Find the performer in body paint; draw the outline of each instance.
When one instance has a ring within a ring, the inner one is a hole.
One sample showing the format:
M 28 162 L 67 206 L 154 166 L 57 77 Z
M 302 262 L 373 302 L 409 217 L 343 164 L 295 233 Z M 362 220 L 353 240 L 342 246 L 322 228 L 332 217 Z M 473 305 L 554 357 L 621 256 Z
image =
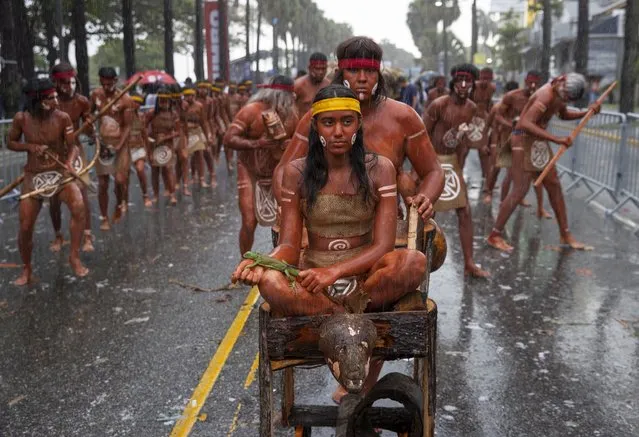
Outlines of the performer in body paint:
M 473 119 L 471 123 L 471 130 L 467 135 L 470 141 L 470 149 L 474 149 L 478 150 L 482 173 L 484 180 L 488 177 L 490 168 L 490 160 L 489 129 L 485 129 L 487 125 L 486 121 L 492 106 L 492 98 L 496 89 L 493 79 L 493 71 L 489 68 L 482 68 L 479 74 L 479 79 L 473 87 L 470 98 L 477 106 L 477 114 Z M 461 165 L 463 169 L 465 162 L 465 158 Z
M 301 116 L 307 113 L 310 108 L 314 98 L 319 90 L 329 85 L 330 81 L 325 77 L 327 72 L 327 57 L 323 53 L 315 52 L 309 57 L 308 74 L 307 74 L 295 80 L 295 86 L 296 102 L 298 113 Z
M 372 39 L 364 37 L 353 37 L 341 43 L 337 48 L 338 66 L 334 82 L 350 87 L 356 94 L 360 102 L 363 121 L 364 142 L 368 151 L 373 152 L 392 160 L 397 173 L 399 191 L 408 205 L 413 202 L 418 208 L 419 213 L 425 220 L 433 215 L 432 203 L 438 199 L 444 185 L 443 171 L 438 161 L 422 120 L 414 110 L 407 105 L 386 97 L 384 78 L 380 71 L 383 51 Z M 274 174 L 274 187 L 277 198 L 281 198 L 281 187 L 284 167 L 293 160 L 308 154 L 308 136 L 310 129 L 312 115 L 309 111 L 301 120 L 293 138 Z M 402 165 L 407 157 L 422 181 L 418 188 L 408 173 L 402 172 Z
M 588 111 L 576 111 L 567 109 L 567 104 L 579 100 L 585 91 L 586 80 L 581 74 L 571 73 L 556 78 L 536 91 L 530 98 L 523 109 L 511 136 L 512 156 L 513 187 L 502 204 L 493 229 L 486 241 L 489 245 L 503 251 L 512 251 L 513 247 L 506 242 L 502 235 L 504 227 L 515 208 L 525 196 L 533 179 L 542 172 L 553 156 L 548 141 L 570 147 L 572 143 L 570 137 L 557 137 L 546 130 L 549 122 L 555 114 L 564 120 L 575 120 L 583 117 Z M 574 249 L 586 249 L 585 245 L 577 241 L 569 231 L 566 209 L 560 182 L 556 169 L 553 168 L 543 182 L 559 225 L 560 243 Z M 591 106 L 596 114 L 601 110 L 600 105 L 595 103 Z
M 541 83 L 541 74 L 531 69 L 526 76 L 524 89 L 509 90 L 495 107 L 493 112 L 495 129 L 499 130 L 500 136 L 499 147 L 495 149 L 494 158 L 495 165 L 485 185 L 484 196 L 484 203 L 492 203 L 492 192 L 501 167 L 507 168 L 507 174 L 502 182 L 501 193 L 501 202 L 505 199 L 508 193 L 512 180 L 510 135 L 513 127 L 531 95 L 537 90 Z M 543 192 L 541 187 L 534 187 L 537 199 L 537 218 L 549 218 L 553 217 L 543 208 Z M 527 207 L 531 205 L 523 199 L 520 206 Z
M 88 98 L 77 92 L 77 74 L 73 67 L 64 61 L 52 67 L 51 78 L 55 84 L 58 97 L 58 109 L 68 114 L 71 119 L 74 129 L 78 129 L 82 123 L 86 123 L 90 120 L 91 104 Z M 49 210 L 56 237 L 49 247 L 54 253 L 61 250 L 64 240 L 61 231 L 61 202 L 57 194 L 49 198 Z M 83 252 L 94 252 L 93 239 L 91 228 L 91 210 L 87 187 L 79 183 L 85 209 L 85 223 L 82 247 Z M 78 155 L 74 163 L 74 170 L 79 171 L 88 164 L 87 155 L 82 144 L 79 140 L 76 144 L 78 148 Z M 93 127 L 89 126 L 85 132 L 92 136 Z M 88 174 L 84 177 L 86 182 L 91 183 Z
M 446 184 L 443 192 L 435 206 L 435 211 L 446 211 L 455 210 L 457 214 L 461 245 L 464 258 L 464 275 L 469 275 L 475 277 L 487 277 L 491 275 L 475 264 L 473 257 L 473 233 L 471 212 L 467 197 L 467 191 L 463 176 L 461 163 L 467 151 L 467 135 L 470 129 L 469 125 L 477 114 L 477 107 L 469 98 L 475 80 L 478 76 L 477 68 L 470 64 L 462 64 L 451 68 L 452 79 L 450 83 L 451 94 L 438 98 L 428 108 L 424 115 L 424 123 L 431 138 L 438 158 L 446 173 Z
M 106 231 L 111 228 L 108 216 L 109 197 L 108 192 L 111 174 L 114 176 L 115 182 L 116 208 L 112 219 L 113 223 L 119 222 L 122 216 L 126 211 L 128 206 L 126 202 L 129 176 L 130 158 L 128 143 L 134 112 L 132 101 L 129 96 L 124 96 L 110 108 L 108 114 L 101 118 L 99 124 L 99 132 L 101 144 L 100 156 L 96 165 L 96 172 L 98 176 L 98 197 L 101 215 L 100 229 Z M 116 87 L 118 79 L 115 69 L 111 67 L 101 67 L 98 73 L 101 87 L 92 92 L 90 98 L 92 105 L 92 111 L 99 111 L 116 96 L 118 91 Z
M 240 97 L 240 108 L 246 105 L 251 95 L 252 87 L 252 81 L 250 80 L 244 80 L 238 87 L 238 93 Z
M 237 113 L 243 105 L 242 104 L 242 98 L 238 90 L 238 84 L 234 81 L 229 81 L 229 90 L 228 97 L 229 95 L 230 104 L 231 120 L 233 120 Z
M 433 80 L 434 86 L 430 89 L 427 94 L 427 100 L 425 103 L 425 110 L 432 102 L 438 98 L 449 94 L 449 90 L 446 86 L 446 80 L 445 76 L 436 76 Z
M 145 170 L 145 165 L 147 161 L 148 151 L 148 134 L 146 128 L 145 115 L 139 111 L 144 102 L 144 98 L 139 95 L 135 94 L 131 96 L 133 110 L 132 117 L 130 134 L 128 143 L 132 163 L 135 169 L 139 181 L 145 207 L 152 207 L 152 201 L 148 193 L 147 184 L 147 180 Z M 127 188 L 126 193 L 126 198 L 128 203 L 128 197 L 129 191 Z
M 233 161 L 234 149 L 225 146 L 223 139 L 233 119 L 232 114 L 230 100 L 229 96 L 223 91 L 226 85 L 223 79 L 219 77 L 215 79 L 213 90 L 218 100 L 218 118 L 220 126 L 218 137 L 218 161 L 221 150 L 224 149 L 228 172 L 232 172 L 234 169 Z
M 155 108 L 147 117 L 146 122 L 151 130 L 151 135 L 149 147 L 152 170 L 151 177 L 154 194 L 152 201 L 156 202 L 160 196 L 159 191 L 160 175 L 161 173 L 165 189 L 170 199 L 171 206 L 177 204 L 176 189 L 175 164 L 177 160 L 177 147 L 180 143 L 180 136 L 182 129 L 178 112 L 174 108 L 173 96 L 169 88 L 163 87 L 158 90 Z
M 79 152 L 71 119 L 68 114 L 57 109 L 57 91 L 51 79 L 32 79 L 25 89 L 27 97 L 26 111 L 15 114 L 9 133 L 9 150 L 27 153 L 27 160 L 24 171 L 23 194 L 51 186 L 51 190 L 36 196 L 25 198 L 19 203 L 19 213 L 20 227 L 18 237 L 18 246 L 24 267 L 22 273 L 14 283 L 18 285 L 28 284 L 32 279 L 32 266 L 31 261 L 34 226 L 44 198 L 57 194 L 60 201 L 67 205 L 71 214 L 70 233 L 70 252 L 69 261 L 75 275 L 82 277 L 88 275 L 88 270 L 81 262 L 79 252 L 86 220 L 85 215 L 85 207 L 80 189 L 75 182 L 60 184 L 73 170 L 73 162 Z M 56 159 L 64 163 L 63 168 Z
M 209 183 L 202 185 L 206 187 L 210 186 L 217 187 L 217 182 L 214 162 L 214 158 L 216 139 L 215 137 L 216 131 L 213 126 L 211 112 L 214 111 L 214 104 L 213 100 L 210 96 L 211 84 L 205 81 L 200 81 L 196 83 L 196 99 L 203 107 L 204 112 L 209 134 L 209 140 L 205 149 L 200 151 L 195 152 L 195 154 L 191 159 L 191 173 L 193 175 L 197 167 L 197 162 L 201 160 L 205 163 L 209 174 Z
M 207 117 L 204 106 L 196 100 L 196 92 L 194 87 L 185 87 L 182 92 L 184 99 L 181 103 L 180 119 L 183 130 L 182 146 L 179 150 L 178 157 L 180 167 L 183 186 L 183 195 L 188 196 L 192 195 L 189 189 L 188 170 L 188 161 L 189 157 L 194 157 L 199 186 L 204 187 L 210 186 L 205 182 L 204 167 L 204 160 L 202 155 L 197 155 L 196 152 L 203 151 L 212 140 L 210 136 Z
M 251 249 L 253 242 L 255 229 L 258 223 L 263 226 L 273 226 L 276 220 L 277 206 L 272 190 L 272 182 L 273 172 L 280 159 L 288 141 L 294 133 L 298 118 L 294 104 L 293 81 L 288 76 L 277 75 L 266 85 L 262 85 L 260 89 L 239 112 L 231 124 L 224 138 L 224 144 L 230 148 L 238 150 L 238 171 L 237 178 L 239 207 L 242 219 L 242 224 L 239 236 L 239 247 L 242 254 Z
M 258 285 L 262 296 L 269 304 L 275 317 L 339 313 L 349 308 L 353 311 L 389 311 L 396 302 L 419 286 L 426 268 L 426 256 L 417 250 L 394 249 L 397 218 L 397 187 L 395 166 L 389 159 L 366 151 L 359 97 L 351 89 L 341 85 L 330 85 L 317 93 L 311 109 L 312 120 L 308 138 L 308 156 L 287 163 L 284 173 L 281 202 L 282 210 L 280 243 L 269 256 L 301 267 L 297 284 L 292 288 L 287 278 L 277 270 L 266 270 L 260 266 L 247 268 L 253 260 L 243 260 L 232 275 L 232 280 Z M 362 390 L 365 394 L 375 383 L 384 363 L 380 360 L 372 360 Z M 332 397 L 338 404 L 347 391 L 340 385 Z M 301 253 L 303 227 L 308 231 L 308 247 Z

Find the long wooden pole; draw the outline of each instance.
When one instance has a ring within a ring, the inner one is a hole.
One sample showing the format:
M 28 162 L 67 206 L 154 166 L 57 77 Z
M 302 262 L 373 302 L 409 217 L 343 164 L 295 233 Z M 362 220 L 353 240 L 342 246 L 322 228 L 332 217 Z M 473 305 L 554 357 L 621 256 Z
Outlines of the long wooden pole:
M 555 156 L 551 160 L 534 183 L 534 186 L 537 187 L 541 185 L 544 179 L 556 163 L 567 150 L 566 146 L 562 145 Z M 581 120 L 577 127 L 573 130 L 569 136 L 571 140 L 571 144 L 589 120 L 595 113 L 592 107 Z M 607 97 L 617 85 L 617 81 L 614 81 L 608 88 L 596 101 L 600 106 L 604 102 Z
M 108 110 L 131 89 L 143 78 L 140 75 L 136 80 L 132 82 L 119 92 L 114 99 L 107 103 L 97 115 L 86 122 L 72 134 L 75 140 L 89 125 L 93 125 L 97 120 L 107 113 Z M 21 184 L 24 179 L 24 175 L 21 175 L 13 181 L 11 183 L 0 190 L 0 198 L 2 197 Z

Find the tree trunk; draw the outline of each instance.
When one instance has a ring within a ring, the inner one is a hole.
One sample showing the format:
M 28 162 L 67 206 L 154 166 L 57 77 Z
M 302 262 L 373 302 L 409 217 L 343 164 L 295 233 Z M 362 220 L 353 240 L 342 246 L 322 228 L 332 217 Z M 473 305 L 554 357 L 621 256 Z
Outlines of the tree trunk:
M 173 57 L 174 53 L 174 46 L 173 41 L 174 37 L 173 28 L 173 0 L 164 0 L 164 12 L 163 16 L 164 20 L 164 68 L 167 73 L 173 76 L 174 74 L 174 61 Z
M 634 100 L 637 82 L 638 57 L 639 31 L 639 4 L 635 1 L 631 0 L 626 3 L 624 34 L 624 51 L 621 75 L 620 100 L 620 112 L 625 113 L 634 112 Z
M 85 0 L 74 0 L 73 3 L 72 26 L 72 32 L 75 37 L 75 53 L 78 77 L 80 83 L 81 89 L 85 94 L 89 94 L 89 60 L 87 44 L 86 24 L 85 5 Z
M 56 0 L 55 11 L 56 21 L 55 19 L 56 32 L 58 36 L 59 40 L 59 52 L 61 61 L 68 62 L 67 53 L 68 53 L 65 47 L 64 28 L 63 11 L 63 7 L 62 0 Z M 49 21 L 48 19 L 44 21 Z
M 291 73 L 290 68 L 289 51 L 288 36 L 288 32 L 284 31 L 285 52 L 285 74 L 290 77 Z
M 273 69 L 273 70 L 276 75 L 279 71 L 279 58 L 278 39 L 278 35 L 277 28 L 276 24 L 273 24 L 273 47 L 272 51 Z
M 125 63 L 126 78 L 130 77 L 136 72 L 135 57 L 135 45 L 132 6 L 132 0 L 122 0 L 123 33 L 123 44 Z
M 198 81 L 204 79 L 204 58 L 203 37 L 202 32 L 203 22 L 202 18 L 203 12 L 203 7 L 202 0 L 195 0 L 195 18 L 194 41 L 194 48 L 195 52 L 194 54 L 195 66 L 194 66 L 196 78 Z
M 443 69 L 443 74 L 444 76 L 448 76 L 448 33 L 447 22 L 445 18 L 443 21 L 443 34 L 442 43 L 444 52 Z
M 14 14 L 12 0 L 0 0 L 0 7 L 7 19 L 0 21 L 0 26 L 2 30 L 0 45 L 0 54 L 4 60 L 0 76 L 0 80 L 2 84 L 1 91 L 2 101 L 4 108 L 4 117 L 10 117 L 19 110 L 19 104 L 21 92 L 21 78 L 17 58 L 16 31 L 15 24 L 12 18 Z
M 575 71 L 587 77 L 588 71 L 589 29 L 589 0 L 579 0 L 578 7 L 578 12 L 577 35 L 574 48 L 575 67 Z M 586 107 L 589 102 L 588 93 L 584 93 L 584 96 L 577 102 L 577 106 L 582 107 Z
M 476 0 L 473 0 L 471 14 L 472 18 L 471 29 L 471 46 L 470 63 L 474 63 L 474 57 L 478 50 L 478 21 Z
M 551 0 L 543 0 L 543 13 L 542 36 L 542 44 L 541 63 L 540 68 L 544 77 L 544 81 L 548 80 L 550 76 L 550 62 L 551 50 L 552 16 Z
M 33 38 L 29 28 L 24 0 L 13 0 L 12 8 L 14 25 L 14 40 L 17 47 L 17 53 L 19 69 L 22 77 L 28 80 L 34 76 L 34 67 Z
M 251 58 L 250 47 L 250 0 L 246 0 L 245 13 L 245 33 L 246 37 L 245 42 L 245 54 L 246 62 L 250 62 Z
M 261 83 L 260 61 L 261 57 L 260 50 L 261 26 L 262 18 L 262 1 L 258 0 L 257 30 L 256 41 L 256 75 L 255 79 L 256 83 Z
M 47 49 L 47 59 L 50 70 L 54 66 L 58 57 L 58 51 L 54 44 L 54 38 L 56 35 L 55 21 L 49 19 L 44 21 L 45 33 L 45 37 Z M 50 17 L 53 12 L 52 8 L 50 8 L 51 4 L 44 4 L 43 12 Z

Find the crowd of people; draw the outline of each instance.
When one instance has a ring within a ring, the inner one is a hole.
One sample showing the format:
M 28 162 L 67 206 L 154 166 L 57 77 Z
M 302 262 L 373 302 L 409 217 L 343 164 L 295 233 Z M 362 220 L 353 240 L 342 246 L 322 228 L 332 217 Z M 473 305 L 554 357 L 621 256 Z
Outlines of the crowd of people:
M 194 84 L 159 87 L 153 110 L 141 112 L 144 96 L 119 91 L 117 73 L 111 66 L 99 69 L 100 86 L 86 98 L 76 89 L 75 70 L 66 62 L 53 67 L 50 79 L 33 79 L 26 88 L 27 108 L 15 116 L 9 135 L 9 149 L 28 153 L 20 205 L 19 249 L 25 267 L 15 284 L 26 285 L 32 278 L 31 254 L 34 224 L 44 199 L 48 199 L 55 236 L 50 250 L 62 249 L 61 204 L 65 203 L 71 212 L 70 265 L 79 277 L 89 272 L 80 259 L 80 251 L 94 251 L 88 190 L 93 187 L 88 172 L 94 165 L 97 176 L 101 231 L 109 231 L 127 213 L 131 167 L 138 178 L 144 204 L 148 208 L 165 196 L 169 205 L 177 204 L 179 194 L 190 197 L 193 183 L 203 188 L 216 186 L 215 168 L 224 148 L 227 168 L 237 173 L 238 204 L 242 221 L 238 245 L 241 254 L 251 250 L 257 225 L 272 227 L 274 248 L 271 256 L 301 267 L 300 287 L 291 295 L 283 275 L 242 260 L 232 278 L 260 286 L 263 296 L 281 314 L 308 314 L 339 311 L 331 294 L 348 295 L 345 291 L 360 288 L 370 295 L 369 309 L 385 308 L 413 288 L 425 265 L 424 254 L 395 247 L 397 221 L 412 204 L 424 220 L 447 211 L 456 210 L 466 275 L 484 278 L 490 276 L 473 258 L 473 228 L 463 170 L 469 150 L 478 150 L 484 180 L 483 201 L 490 204 L 499 168 L 508 168 L 495 227 L 485 241 L 503 252 L 513 250 L 503 237 L 504 226 L 517 205 L 521 205 L 532 180 L 551 160 L 549 141 L 570 146 L 570 138 L 559 138 L 545 130 L 552 115 L 567 119 L 581 118 L 586 112 L 569 110 L 566 105 L 580 97 L 585 89 L 585 79 L 577 74 L 562 75 L 543 85 L 540 73 L 530 71 L 521 90 L 512 82 L 501 102 L 493 105 L 494 84 L 492 70 L 463 63 L 452 68 L 447 87 L 445 77 L 436 77 L 421 117 L 410 104 L 388 98 L 382 70 L 382 50 L 376 42 L 366 37 L 353 37 L 336 47 L 338 66 L 331 84 L 327 78 L 327 56 L 317 52 L 310 57 L 307 74 L 294 79 L 280 74 L 254 88 L 251 82 L 198 81 Z M 585 247 L 570 234 L 559 180 L 554 169 L 543 182 L 559 225 L 561 243 L 576 249 Z M 79 134 L 94 138 L 98 146 L 95 159 L 89 162 Z M 115 209 L 109 216 L 109 185 L 114 179 Z M 547 216 L 538 190 L 538 216 Z M 146 163 L 151 167 L 151 184 L 147 184 Z M 406 159 L 412 170 L 405 170 Z

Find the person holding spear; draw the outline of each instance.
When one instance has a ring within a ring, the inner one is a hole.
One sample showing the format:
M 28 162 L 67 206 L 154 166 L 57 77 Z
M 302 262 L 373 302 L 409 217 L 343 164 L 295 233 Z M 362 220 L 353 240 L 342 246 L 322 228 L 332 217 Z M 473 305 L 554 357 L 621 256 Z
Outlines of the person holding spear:
M 499 250 L 510 252 L 514 248 L 506 242 L 502 235 L 505 225 L 515 209 L 524 198 L 534 177 L 544 170 L 551 161 L 552 153 L 548 142 L 554 142 L 567 148 L 571 146 L 575 136 L 558 137 L 545 130 L 553 116 L 557 115 L 564 120 L 574 120 L 600 112 L 601 106 L 600 99 L 592 104 L 587 111 L 568 110 L 567 104 L 579 100 L 585 91 L 586 79 L 579 73 L 570 73 L 558 77 L 542 87 L 531 96 L 522 111 L 519 120 L 511 133 L 513 188 L 502 203 L 493 229 L 486 241 L 491 246 Z M 559 224 L 560 243 L 574 249 L 584 250 L 586 246 L 574 238 L 569 230 L 565 203 L 559 178 L 556 169 L 552 168 L 543 182 Z
M 26 86 L 27 104 L 26 110 L 15 115 L 9 133 L 9 150 L 27 153 L 27 161 L 24 170 L 23 195 L 35 191 L 41 192 L 38 196 L 23 196 L 19 206 L 19 224 L 18 245 L 23 264 L 23 271 L 14 284 L 21 286 L 32 282 L 32 268 L 31 259 L 33 244 L 33 232 L 36 220 L 45 198 L 58 195 L 60 200 L 68 206 L 71 216 L 70 236 L 71 246 L 69 261 L 76 276 L 85 277 L 89 271 L 80 260 L 79 253 L 82 236 L 86 221 L 84 204 L 80 187 L 74 183 L 60 183 L 70 174 L 79 179 L 72 165 L 79 153 L 77 138 L 74 134 L 72 120 L 68 114 L 57 109 L 58 104 L 56 88 L 52 81 L 48 79 L 34 79 Z

